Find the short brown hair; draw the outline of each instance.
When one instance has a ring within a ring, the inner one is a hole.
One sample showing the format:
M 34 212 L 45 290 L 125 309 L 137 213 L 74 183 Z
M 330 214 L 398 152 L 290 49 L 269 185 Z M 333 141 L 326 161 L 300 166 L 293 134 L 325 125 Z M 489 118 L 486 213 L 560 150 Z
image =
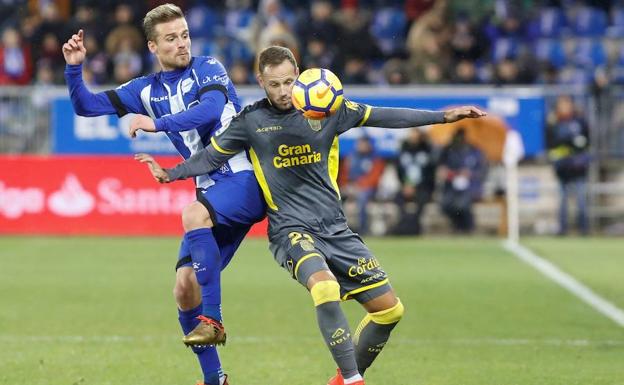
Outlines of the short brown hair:
M 287 48 L 279 46 L 271 46 L 266 48 L 260 52 L 258 62 L 258 69 L 261 74 L 267 66 L 279 65 L 287 59 L 297 69 L 297 64 L 293 54 L 291 50 Z
M 177 6 L 173 4 L 167 3 L 152 9 L 146 14 L 143 20 L 143 29 L 148 41 L 155 41 L 157 37 L 155 30 L 155 26 L 158 24 L 165 23 L 180 18 L 184 18 L 184 15 L 181 9 Z

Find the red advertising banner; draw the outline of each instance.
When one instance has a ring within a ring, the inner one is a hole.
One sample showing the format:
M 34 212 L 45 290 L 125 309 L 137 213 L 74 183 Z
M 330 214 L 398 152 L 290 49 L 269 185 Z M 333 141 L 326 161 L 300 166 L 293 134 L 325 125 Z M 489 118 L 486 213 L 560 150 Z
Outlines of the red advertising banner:
M 183 207 L 195 200 L 194 183 L 190 180 L 166 184 L 157 184 L 144 166 L 134 161 L 131 156 L 0 156 L 0 234 L 99 235 L 182 235 L 181 214 Z M 251 228 L 250 235 L 265 236 L 267 225 L 266 220 Z M 177 156 L 156 157 L 163 166 L 171 166 L 180 161 Z

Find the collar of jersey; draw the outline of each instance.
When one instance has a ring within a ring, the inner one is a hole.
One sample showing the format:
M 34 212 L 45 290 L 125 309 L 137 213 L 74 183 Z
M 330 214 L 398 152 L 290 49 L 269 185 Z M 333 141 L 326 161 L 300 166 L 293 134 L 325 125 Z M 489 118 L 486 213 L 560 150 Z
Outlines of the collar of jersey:
M 160 74 L 161 78 L 165 81 L 171 83 L 177 81 L 180 77 L 186 70 L 192 66 L 194 58 L 191 58 L 191 61 L 190 61 L 188 66 L 184 68 L 180 69 L 170 70 L 172 71 L 161 71 Z

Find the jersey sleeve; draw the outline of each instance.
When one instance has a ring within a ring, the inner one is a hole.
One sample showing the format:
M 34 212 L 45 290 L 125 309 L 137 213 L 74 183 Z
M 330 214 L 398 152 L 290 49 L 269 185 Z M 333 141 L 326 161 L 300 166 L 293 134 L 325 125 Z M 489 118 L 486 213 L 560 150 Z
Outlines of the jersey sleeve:
M 225 97 L 227 104 L 228 98 L 228 91 L 227 87 L 230 82 L 228 75 L 223 65 L 217 60 L 211 57 L 197 57 L 198 63 L 194 70 L 199 82 L 198 99 L 201 101 L 205 94 L 213 90 L 221 92 Z
M 365 125 L 370 115 L 371 110 L 371 106 L 350 101 L 350 100 L 345 99 L 338 112 L 337 113 L 338 125 L 337 123 L 338 130 L 338 134 L 342 134 L 352 128 Z
M 216 131 L 214 136 L 210 138 L 212 146 L 220 153 L 227 155 L 233 155 L 249 147 L 247 131 L 245 120 L 244 111 L 243 111 L 232 119 L 229 124 Z
M 141 100 L 141 94 L 143 87 L 145 78 L 136 78 L 112 90 L 109 90 L 105 92 L 119 117 L 121 117 L 129 113 L 147 114 Z

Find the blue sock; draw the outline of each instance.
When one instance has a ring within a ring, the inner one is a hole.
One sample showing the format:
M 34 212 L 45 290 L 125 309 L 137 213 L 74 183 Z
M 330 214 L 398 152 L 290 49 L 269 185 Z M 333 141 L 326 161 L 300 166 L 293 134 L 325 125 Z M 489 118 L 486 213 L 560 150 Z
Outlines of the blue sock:
M 219 248 L 214 237 L 211 229 L 207 228 L 201 228 L 187 232 L 185 236 L 188 242 L 194 269 L 198 282 L 201 287 L 202 301 L 202 315 L 209 317 L 221 322 L 222 321 L 221 308 L 221 290 L 220 285 L 221 263 L 221 257 Z
M 204 383 L 210 385 L 219 385 L 219 378 L 222 374 L 222 369 L 217 350 L 215 346 L 206 346 L 202 347 L 191 347 L 197 356 L 204 376 Z M 187 334 L 196 327 L 199 322 L 196 317 L 202 314 L 202 305 L 187 311 L 178 310 L 178 318 L 184 334 Z

